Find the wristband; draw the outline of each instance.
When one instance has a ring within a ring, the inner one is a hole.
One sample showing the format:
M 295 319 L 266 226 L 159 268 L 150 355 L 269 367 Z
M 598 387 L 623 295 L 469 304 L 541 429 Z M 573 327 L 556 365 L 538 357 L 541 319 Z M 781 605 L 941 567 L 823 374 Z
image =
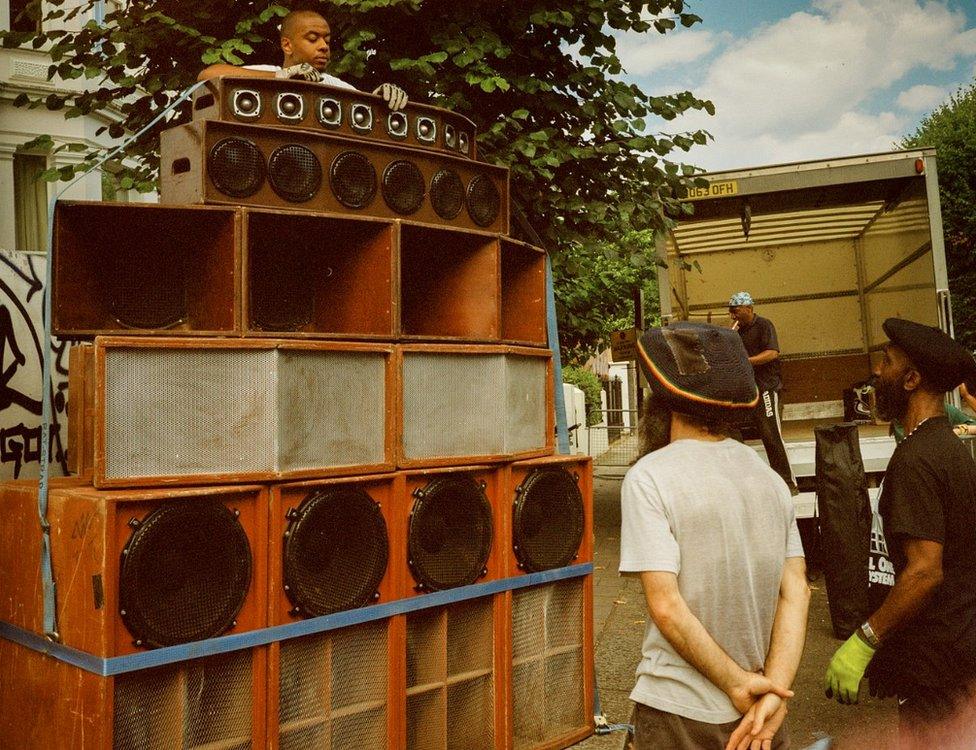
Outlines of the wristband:
M 859 631 L 865 641 L 872 647 L 876 649 L 880 646 L 880 640 L 875 633 L 869 622 L 866 621 L 860 626 Z

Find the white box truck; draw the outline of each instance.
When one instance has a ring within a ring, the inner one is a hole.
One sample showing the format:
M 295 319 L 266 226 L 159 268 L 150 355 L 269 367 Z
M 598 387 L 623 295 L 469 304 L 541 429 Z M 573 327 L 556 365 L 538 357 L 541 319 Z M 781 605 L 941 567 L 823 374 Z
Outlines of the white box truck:
M 921 149 L 769 166 L 705 174 L 709 186 L 693 190 L 694 215 L 684 217 L 657 250 L 668 265 L 659 269 L 660 309 L 665 320 L 695 320 L 730 325 L 727 306 L 731 293 L 745 289 L 753 295 L 756 312 L 775 323 L 781 348 L 785 437 L 792 466 L 798 478 L 814 476 L 814 426 L 843 420 L 843 393 L 855 383 L 867 379 L 886 339 L 881 324 L 888 317 L 903 317 L 953 331 L 934 149 Z M 884 427 L 867 426 L 860 429 L 862 454 L 868 474 L 882 473 L 895 446 Z M 804 492 L 799 511 L 805 515 L 812 512 L 812 494 Z

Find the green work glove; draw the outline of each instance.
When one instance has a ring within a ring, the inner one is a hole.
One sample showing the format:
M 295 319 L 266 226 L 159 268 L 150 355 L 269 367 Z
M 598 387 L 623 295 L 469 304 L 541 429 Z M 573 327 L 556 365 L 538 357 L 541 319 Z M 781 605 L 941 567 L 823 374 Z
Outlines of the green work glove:
M 835 653 L 829 665 L 824 680 L 824 687 L 827 698 L 835 697 L 842 704 L 857 703 L 860 682 L 868 665 L 875 654 L 875 649 L 855 632 Z

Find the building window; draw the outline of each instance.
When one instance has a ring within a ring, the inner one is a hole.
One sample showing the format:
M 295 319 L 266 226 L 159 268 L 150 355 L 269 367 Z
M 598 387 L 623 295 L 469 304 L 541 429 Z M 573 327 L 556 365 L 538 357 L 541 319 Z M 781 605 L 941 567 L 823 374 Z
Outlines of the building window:
M 45 251 L 47 246 L 47 182 L 37 178 L 47 167 L 47 158 L 43 156 L 23 154 L 14 154 L 13 164 L 14 172 L 15 249 L 22 251 Z
M 11 31 L 20 32 L 39 32 L 41 29 L 41 20 L 39 16 L 35 17 L 40 10 L 36 5 L 28 10 L 31 0 L 9 0 L 9 22 Z

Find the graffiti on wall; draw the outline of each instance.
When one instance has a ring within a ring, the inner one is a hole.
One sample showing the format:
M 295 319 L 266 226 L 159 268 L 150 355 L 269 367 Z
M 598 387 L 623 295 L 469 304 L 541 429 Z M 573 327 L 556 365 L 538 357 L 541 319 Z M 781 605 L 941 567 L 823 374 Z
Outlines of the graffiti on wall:
M 39 473 L 41 446 L 42 399 L 43 293 L 46 271 L 44 256 L 0 249 L 0 480 L 37 477 Z M 66 465 L 68 346 L 55 338 L 52 348 L 52 382 L 48 384 L 52 396 L 51 450 L 51 476 L 67 475 Z

